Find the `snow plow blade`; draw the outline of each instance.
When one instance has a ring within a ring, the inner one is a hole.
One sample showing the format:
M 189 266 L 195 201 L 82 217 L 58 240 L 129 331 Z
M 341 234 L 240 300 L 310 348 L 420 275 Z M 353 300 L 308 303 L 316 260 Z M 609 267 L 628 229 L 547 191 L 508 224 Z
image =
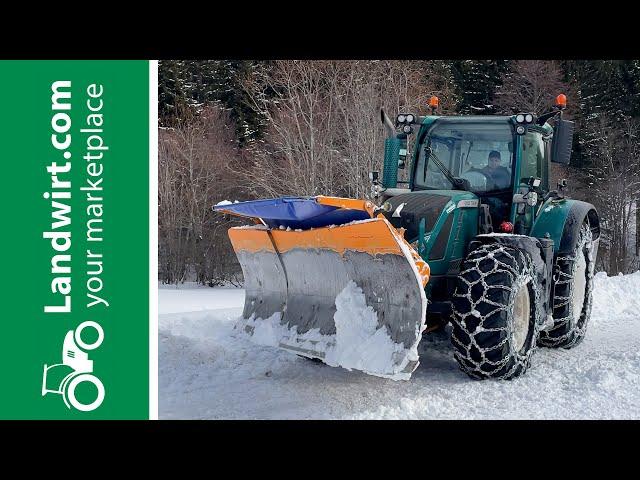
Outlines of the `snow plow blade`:
M 279 347 L 303 356 L 320 359 L 328 365 L 360 370 L 373 375 L 395 379 L 408 379 L 419 363 L 417 349 L 425 323 L 426 300 L 424 288 L 428 280 L 429 267 L 386 219 L 381 216 L 339 225 L 307 229 L 273 228 L 263 225 L 230 228 L 229 235 L 244 274 L 246 294 L 243 317 L 236 326 L 237 330 L 249 336 L 255 343 Z

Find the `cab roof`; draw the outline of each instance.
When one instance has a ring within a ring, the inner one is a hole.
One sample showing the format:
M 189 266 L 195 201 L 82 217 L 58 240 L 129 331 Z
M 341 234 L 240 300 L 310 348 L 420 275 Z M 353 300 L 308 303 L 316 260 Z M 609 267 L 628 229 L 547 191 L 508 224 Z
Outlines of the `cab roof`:
M 421 125 L 427 126 L 432 124 L 436 121 L 452 122 L 459 123 L 488 123 L 492 124 L 509 123 L 515 123 L 515 115 L 453 115 L 449 116 L 425 116 Z M 546 133 L 552 133 L 552 127 L 546 122 L 542 126 L 534 124 L 537 117 L 534 114 L 534 122 L 533 124 L 536 128 L 541 129 Z

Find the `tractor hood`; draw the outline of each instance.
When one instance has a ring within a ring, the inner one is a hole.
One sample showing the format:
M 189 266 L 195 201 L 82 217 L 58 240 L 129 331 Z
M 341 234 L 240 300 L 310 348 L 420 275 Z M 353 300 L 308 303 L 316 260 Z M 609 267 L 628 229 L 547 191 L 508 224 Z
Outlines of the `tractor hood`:
M 466 250 L 469 241 L 478 234 L 479 212 L 479 198 L 471 192 L 456 190 L 420 190 L 391 197 L 384 209 L 386 219 L 397 229 L 404 228 L 404 239 L 416 249 L 421 257 L 428 262 L 432 277 L 443 275 L 455 276 Z
M 468 207 L 478 207 L 478 197 L 471 192 L 444 190 L 423 190 L 402 194 L 389 198 L 386 203 L 391 206 L 386 208 L 384 214 L 387 219 L 395 228 L 405 228 L 404 239 L 411 243 L 418 239 L 420 220 L 425 219 L 425 232 L 432 231 L 446 208 L 448 215 L 459 206 L 459 201 L 468 202 L 462 205 Z

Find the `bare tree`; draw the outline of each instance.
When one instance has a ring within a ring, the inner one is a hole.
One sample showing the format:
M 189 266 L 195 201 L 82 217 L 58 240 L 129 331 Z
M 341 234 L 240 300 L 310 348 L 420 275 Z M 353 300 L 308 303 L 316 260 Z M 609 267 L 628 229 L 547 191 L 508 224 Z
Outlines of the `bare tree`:
M 159 253 L 160 275 L 163 281 L 174 283 L 192 279 L 209 284 L 238 277 L 239 268 L 227 236 L 228 227 L 238 223 L 211 212 L 211 206 L 220 201 L 284 195 L 338 195 L 363 198 L 370 196 L 369 171 L 381 169 L 383 130 L 379 118 L 381 106 L 394 116 L 399 110 L 425 113 L 429 95 L 437 94 L 443 99 L 452 98 L 446 80 L 413 62 L 380 61 L 278 61 L 270 68 L 256 69 L 247 81 L 246 92 L 268 126 L 265 140 L 243 150 L 238 150 L 228 113 L 218 106 L 203 105 L 196 116 L 190 111 L 178 116 L 174 127 L 161 129 L 159 135 Z
M 331 85 L 331 94 L 334 99 L 338 116 L 337 129 L 334 133 L 335 143 L 344 158 L 342 189 L 348 197 L 364 198 L 370 196 L 369 172 L 382 169 L 382 147 L 385 132 L 381 126 L 379 112 L 382 107 L 393 116 L 400 111 L 425 114 L 429 96 L 435 92 L 432 83 L 425 73 L 425 69 L 418 66 L 415 62 L 391 61 L 352 61 L 350 62 L 335 62 L 330 66 L 336 73 L 331 76 L 338 80 Z
M 570 117 L 575 110 L 578 100 L 575 90 L 570 83 L 563 81 L 563 74 L 559 62 L 552 60 L 519 60 L 514 62 L 509 72 L 503 76 L 503 82 L 496 92 L 494 103 L 503 114 L 510 114 L 521 112 L 530 112 L 541 114 L 551 109 L 558 94 L 563 93 L 568 97 L 567 109 L 565 113 Z
M 603 235 L 601 243 L 602 252 L 601 259 L 601 267 L 611 274 L 628 273 L 637 267 L 637 258 L 631 238 L 632 227 L 631 222 L 634 212 L 635 200 L 640 194 L 640 125 L 637 120 L 628 119 L 618 123 L 608 117 L 601 116 L 589 123 L 586 128 L 592 129 L 593 137 L 592 146 L 596 151 L 595 159 L 586 171 L 583 183 L 588 186 L 587 192 L 590 200 L 599 210 Z
M 554 60 L 519 60 L 513 62 L 512 66 L 502 79 L 502 84 L 496 92 L 494 102 L 500 113 L 509 115 L 519 112 L 530 112 L 541 114 L 552 109 L 557 95 L 561 93 L 565 94 L 568 98 L 567 108 L 564 113 L 565 118 L 570 119 L 578 109 L 579 98 L 576 88 L 569 82 L 565 82 L 560 64 Z M 578 173 L 574 168 L 557 164 L 551 164 L 550 175 L 550 184 L 552 188 L 562 178 L 569 179 L 572 186 L 577 187 Z
M 264 115 L 269 126 L 265 144 L 255 148 L 253 162 L 250 167 L 236 165 L 236 172 L 243 177 L 254 195 L 340 195 L 363 198 L 370 195 L 368 172 L 381 169 L 383 129 L 380 123 L 380 107 L 394 115 L 401 109 L 425 114 L 429 95 L 438 94 L 445 99 L 452 98 L 446 82 L 438 75 L 429 76 L 425 67 L 414 62 L 386 61 L 280 61 L 247 80 L 246 90 L 255 108 Z M 264 96 L 265 91 L 272 92 L 272 97 Z
M 226 112 L 219 107 L 208 107 L 190 121 L 181 123 L 175 128 L 160 130 L 159 139 L 159 263 L 162 280 L 168 283 L 177 283 L 192 278 L 202 283 L 209 283 L 224 280 L 238 270 L 227 236 L 228 222 L 212 212 L 211 206 L 229 196 L 237 198 L 240 193 L 227 164 L 238 154 L 233 127 Z

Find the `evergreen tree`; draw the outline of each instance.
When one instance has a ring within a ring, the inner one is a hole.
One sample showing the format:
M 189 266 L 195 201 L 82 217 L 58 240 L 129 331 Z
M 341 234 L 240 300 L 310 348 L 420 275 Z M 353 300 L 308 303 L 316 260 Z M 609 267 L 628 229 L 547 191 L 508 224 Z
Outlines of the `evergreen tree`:
M 459 107 L 460 98 L 458 94 L 459 90 L 456 83 L 453 72 L 453 62 L 449 60 L 434 60 L 421 63 L 419 68 L 423 71 L 435 88 L 433 93 L 440 98 L 440 106 L 438 110 L 439 114 L 453 114 L 458 111 Z
M 592 162 L 594 156 L 599 154 L 594 147 L 598 139 L 594 137 L 596 130 L 589 128 L 590 124 L 603 115 L 610 117 L 617 122 L 621 122 L 628 118 L 634 118 L 640 116 L 640 60 L 573 60 L 563 62 L 566 78 L 577 86 L 578 97 L 574 100 L 577 104 L 576 120 L 580 123 L 577 131 L 574 152 L 577 166 L 588 167 Z
M 218 102 L 226 109 L 230 110 L 232 119 L 236 126 L 236 138 L 243 144 L 261 138 L 264 128 L 264 120 L 251 106 L 244 87 L 245 78 L 262 65 L 257 62 L 228 60 L 165 60 L 159 62 L 159 108 L 160 124 L 167 126 L 173 125 L 179 116 L 185 116 L 185 112 L 179 113 L 184 108 L 197 116 L 204 105 Z
M 181 86 L 182 66 L 180 61 L 170 60 L 159 60 L 158 79 L 158 104 L 159 124 L 162 126 L 167 126 L 177 114 L 178 109 L 185 96 Z
M 454 80 L 459 101 L 458 110 L 460 114 L 494 114 L 497 110 L 493 103 L 494 94 L 497 87 L 501 84 L 503 75 L 508 71 L 510 62 L 506 60 L 456 60 L 451 63 L 451 71 Z
M 576 60 L 564 62 L 567 77 L 573 80 L 581 87 L 581 105 L 582 115 L 586 118 L 596 118 L 602 111 L 611 114 L 618 122 L 625 118 L 640 116 L 640 60 L 601 60 L 593 61 Z

